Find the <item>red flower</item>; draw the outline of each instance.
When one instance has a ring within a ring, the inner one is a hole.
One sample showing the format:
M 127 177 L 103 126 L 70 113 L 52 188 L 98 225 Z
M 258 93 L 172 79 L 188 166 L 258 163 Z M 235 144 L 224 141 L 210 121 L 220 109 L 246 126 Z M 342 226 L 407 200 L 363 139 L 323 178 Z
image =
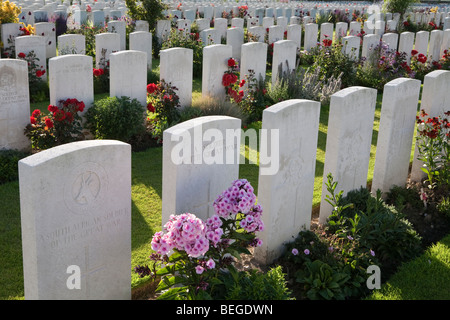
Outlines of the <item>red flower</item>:
M 231 57 L 228 61 L 228 66 L 231 67 L 235 66 L 236 65 L 236 61 L 232 58 Z
M 49 105 L 48 108 L 49 111 L 52 112 L 56 112 L 58 109 L 58 107 L 53 105 Z
M 20 58 L 25 58 L 26 57 L 25 53 L 21 52 L 18 54 L 19 59 Z
M 93 75 L 96 76 L 100 76 L 104 74 L 104 70 L 102 69 L 98 69 L 94 68 L 93 71 Z
M 45 70 L 36 70 L 36 75 L 37 77 L 41 77 L 45 74 Z
M 235 83 L 237 80 L 237 76 L 235 74 L 229 73 L 225 73 L 222 80 L 222 84 L 226 87 L 231 85 Z
M 157 89 L 157 85 L 153 83 L 151 83 L 147 85 L 147 92 L 151 94 L 153 94 Z
M 413 56 L 417 54 L 419 52 L 416 50 L 412 50 L 411 53 Z
M 32 117 L 37 118 L 41 113 L 39 109 L 35 109 L 32 113 Z
M 80 101 L 82 102 L 77 102 L 76 104 L 79 112 L 83 112 L 85 107 L 85 106 L 84 102 Z
M 35 123 L 36 125 L 36 118 L 32 116 L 30 118 L 30 123 L 34 125 Z
M 73 122 L 74 118 L 72 113 L 68 111 L 68 112 L 65 113 L 65 118 L 69 123 Z
M 65 119 L 65 112 L 63 110 L 59 109 L 57 110 L 53 113 L 54 120 L 55 119 L 57 121 L 61 121 Z
M 45 118 L 45 123 L 48 129 L 52 128 L 54 125 L 51 119 L 47 118 L 46 120 Z
M 155 111 L 155 110 L 154 106 L 150 103 L 148 103 L 147 106 L 148 111 L 152 113 L 156 112 Z
M 244 80 L 246 79 L 242 79 L 240 83 L 239 82 L 239 87 L 243 87 L 246 81 Z
M 327 47 L 331 46 L 332 44 L 332 40 L 330 39 L 324 39 L 323 42 L 324 46 Z

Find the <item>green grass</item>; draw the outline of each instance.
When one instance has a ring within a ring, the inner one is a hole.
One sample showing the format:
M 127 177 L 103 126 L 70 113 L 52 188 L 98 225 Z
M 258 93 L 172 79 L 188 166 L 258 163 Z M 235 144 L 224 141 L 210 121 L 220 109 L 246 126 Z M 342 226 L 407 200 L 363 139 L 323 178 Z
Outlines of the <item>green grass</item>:
M 450 299 L 450 234 L 440 241 L 426 250 L 424 254 L 416 259 L 401 266 L 398 272 L 388 280 L 389 281 L 382 285 L 380 290 L 376 290 L 366 299 L 371 300 L 446 300 Z

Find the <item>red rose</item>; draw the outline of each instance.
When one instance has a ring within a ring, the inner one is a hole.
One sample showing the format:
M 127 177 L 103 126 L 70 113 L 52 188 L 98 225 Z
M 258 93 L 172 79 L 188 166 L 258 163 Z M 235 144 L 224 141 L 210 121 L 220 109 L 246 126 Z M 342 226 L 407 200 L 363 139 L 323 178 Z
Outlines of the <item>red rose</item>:
M 79 112 L 83 112 L 85 107 L 85 106 L 84 102 L 79 102 L 78 101 L 77 106 Z
M 231 57 L 228 61 L 228 66 L 231 67 L 235 66 L 236 64 L 235 60 L 232 58 Z
M 241 82 L 239 84 L 240 87 L 243 87 L 246 81 L 245 80 L 244 78 L 242 81 L 241 79 Z
M 411 53 L 413 56 L 417 54 L 419 52 L 416 50 L 412 50 Z
M 36 118 L 32 116 L 30 118 L 30 123 L 34 125 L 35 123 L 36 125 Z
M 25 53 L 21 52 L 18 54 L 19 59 L 20 58 L 25 58 L 26 57 Z
M 70 112 L 66 112 L 65 114 L 65 118 L 69 123 L 73 122 L 74 118 L 72 113 Z
M 65 112 L 62 110 L 59 109 L 53 113 L 53 116 L 56 121 L 61 121 L 65 119 Z
M 58 110 L 58 107 L 53 105 L 49 105 L 48 108 L 48 109 L 50 112 L 54 112 Z
M 93 71 L 93 75 L 96 76 L 100 76 L 101 74 L 100 69 L 95 69 L 94 67 Z
M 157 85 L 153 83 L 149 84 L 147 86 L 147 92 L 151 94 L 155 92 L 157 89 Z
M 37 118 L 41 113 L 39 109 L 35 109 L 32 113 L 32 117 Z
M 45 118 L 45 123 L 48 129 L 52 128 L 53 127 L 53 123 L 51 119 L 47 118 L 46 120 Z
M 41 70 L 36 70 L 36 75 L 37 77 L 41 77 L 45 72 L 44 72 Z
M 155 111 L 155 110 L 154 106 L 150 103 L 148 103 L 147 106 L 148 111 L 152 113 L 156 112 Z

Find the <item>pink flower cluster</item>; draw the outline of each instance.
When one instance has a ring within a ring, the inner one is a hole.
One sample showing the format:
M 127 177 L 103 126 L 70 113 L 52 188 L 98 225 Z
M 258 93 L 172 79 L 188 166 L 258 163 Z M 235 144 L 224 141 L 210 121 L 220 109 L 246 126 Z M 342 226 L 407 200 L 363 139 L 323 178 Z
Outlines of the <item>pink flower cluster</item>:
M 190 213 L 186 213 L 179 215 L 171 215 L 170 219 L 164 226 L 164 231 L 167 233 L 159 232 L 155 233 L 152 240 L 152 249 L 159 254 L 164 255 L 174 248 L 185 251 L 190 256 L 195 258 L 201 256 L 207 252 L 209 248 L 209 242 L 206 237 L 207 227 L 203 221 Z
M 216 247 L 218 242 L 221 240 L 221 236 L 223 235 L 222 222 L 218 215 L 214 215 L 206 220 L 207 231 L 206 234 L 206 238 L 211 241 L 214 246 L 215 247 Z
M 238 179 L 233 182 L 231 186 L 220 195 L 215 201 L 213 205 L 216 213 L 219 217 L 226 218 L 242 213 L 245 217 L 240 221 L 240 225 L 245 231 L 250 232 L 261 231 L 264 229 L 264 225 L 261 219 L 262 215 L 262 209 L 260 205 L 255 205 L 256 197 L 254 190 L 250 183 L 245 179 Z

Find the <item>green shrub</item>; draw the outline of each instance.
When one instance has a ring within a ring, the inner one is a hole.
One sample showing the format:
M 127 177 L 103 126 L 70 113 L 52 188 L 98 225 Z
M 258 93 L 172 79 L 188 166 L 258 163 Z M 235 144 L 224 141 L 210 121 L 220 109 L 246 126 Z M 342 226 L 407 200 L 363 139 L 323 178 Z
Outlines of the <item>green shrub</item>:
M 28 153 L 20 151 L 14 150 L 0 150 L 0 185 L 7 182 L 14 181 L 18 179 L 18 161 L 25 157 L 29 155 Z
M 216 294 L 220 293 L 223 297 L 216 296 L 215 299 L 238 300 L 291 300 L 290 293 L 286 283 L 285 276 L 280 265 L 272 268 L 266 273 L 261 272 L 254 269 L 247 271 L 242 271 L 238 272 L 235 270 L 228 273 L 223 273 L 221 278 L 223 285 L 219 286 L 221 290 L 217 289 Z
M 411 223 L 406 219 L 404 215 L 396 210 L 394 206 L 387 205 L 381 197 L 381 193 L 379 191 L 376 196 L 372 196 L 368 190 L 363 187 L 358 190 L 352 190 L 341 200 L 340 205 L 345 205 L 351 203 L 352 205 L 339 214 L 334 213 L 328 218 L 332 223 L 341 220 L 341 225 L 354 228 L 353 236 L 358 238 L 362 246 L 369 248 L 375 252 L 377 257 L 385 270 L 393 271 L 396 266 L 417 256 L 421 251 L 421 238 L 414 229 Z
M 143 132 L 145 129 L 145 107 L 140 104 L 136 99 L 131 100 L 129 97 L 106 97 L 106 98 L 96 101 L 91 108 L 89 108 L 86 114 L 87 126 L 96 139 L 113 139 L 126 142 L 134 135 Z

